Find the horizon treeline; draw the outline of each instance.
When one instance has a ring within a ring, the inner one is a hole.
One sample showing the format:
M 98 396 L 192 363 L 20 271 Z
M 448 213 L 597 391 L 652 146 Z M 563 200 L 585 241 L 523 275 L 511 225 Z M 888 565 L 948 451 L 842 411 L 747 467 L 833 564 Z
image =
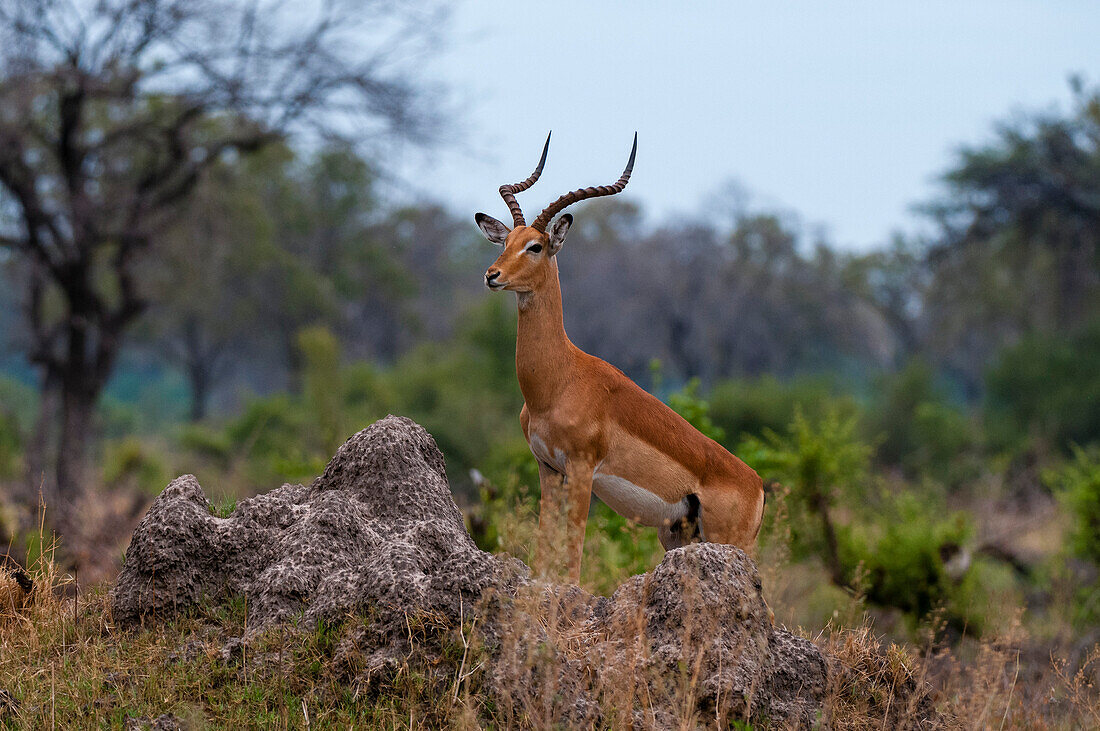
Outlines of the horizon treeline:
M 628 199 L 587 204 L 580 212 L 568 245 L 559 256 L 567 330 L 578 346 L 615 364 L 644 386 L 653 387 L 652 364 L 661 363 L 661 382 L 671 389 L 698 377 L 706 388 L 728 379 L 828 376 L 846 389 L 865 394 L 879 376 L 920 360 L 957 404 L 984 405 L 1061 446 L 1098 437 L 1096 417 L 1067 415 L 1090 380 L 1100 309 L 1097 240 L 1100 236 L 1100 119 L 1097 94 L 1078 87 L 1074 109 L 1066 115 L 1040 115 L 999 125 L 992 142 L 963 149 L 944 177 L 943 195 L 922 207 L 939 231 L 926 241 L 897 236 L 867 252 L 843 251 L 807 229 L 794 214 L 731 203 L 729 209 L 645 227 L 642 209 Z M 127 337 L 105 391 L 108 403 L 148 407 L 143 424 L 232 414 L 249 396 L 302 389 L 301 331 L 323 327 L 336 337 L 345 360 L 390 365 L 416 348 L 447 342 L 480 318 L 495 298 L 481 286 L 481 272 L 494 255 L 466 214 L 429 201 L 394 207 L 382 204 L 373 164 L 348 144 L 333 144 L 305 153 L 279 142 L 249 156 L 226 155 L 207 168 L 179 212 L 158 233 L 158 255 L 141 262 L 136 282 L 148 307 Z M 13 381 L 34 386 L 25 313 L 27 267 L 10 255 L 4 262 L 0 332 L 5 344 L 3 371 Z M 512 320 L 505 314 L 491 337 L 502 351 L 512 350 Z M 10 402 L 3 411 L 26 431 L 28 414 Z

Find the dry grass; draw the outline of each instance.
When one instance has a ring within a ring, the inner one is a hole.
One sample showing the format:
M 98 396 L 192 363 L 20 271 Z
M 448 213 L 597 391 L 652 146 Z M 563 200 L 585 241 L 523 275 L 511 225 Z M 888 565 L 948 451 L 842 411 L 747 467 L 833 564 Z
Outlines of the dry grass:
M 560 686 L 565 666 L 594 662 L 587 650 L 593 638 L 584 635 L 567 602 L 554 605 L 537 628 L 517 626 L 500 641 L 521 646 L 509 648 L 518 660 L 496 681 L 512 685 L 514 705 L 498 705 L 485 698 L 485 639 L 472 615 L 457 628 L 426 616 L 409 620 L 410 649 L 404 663 L 372 678 L 369 660 L 339 647 L 344 633 L 323 626 L 314 631 L 272 630 L 240 650 L 231 640 L 245 633 L 245 607 L 240 602 L 169 622 L 153 630 L 121 631 L 111 623 L 105 595 L 97 591 L 74 598 L 58 598 L 72 579 L 45 559 L 30 571 L 40 588 L 31 605 L 0 617 L 0 728 L 122 728 L 130 718 L 172 715 L 187 727 L 343 728 L 347 727 L 400 728 L 562 727 L 570 718 Z M 950 649 L 936 645 L 931 624 L 923 647 L 886 642 L 867 624 L 831 627 L 811 638 L 833 658 L 830 686 L 822 725 L 844 729 L 919 728 L 1094 728 L 1100 726 L 1100 694 L 1097 690 L 1100 648 L 1093 648 L 1078 664 L 1057 656 L 1041 663 L 1018 622 L 1005 634 Z M 604 721 L 615 728 L 628 721 L 621 709 L 641 708 L 640 718 L 680 728 L 713 727 L 719 719 L 699 713 L 697 663 L 685 662 L 679 677 L 657 679 L 638 669 L 645 664 L 645 652 L 626 654 L 637 665 L 601 675 L 604 685 L 597 689 Z M 675 698 L 669 707 L 653 703 L 653 697 Z M 721 728 L 741 719 L 724 718 Z
M 655 725 L 678 728 L 747 728 L 743 716 L 700 710 L 699 665 L 689 656 L 672 678 L 649 673 L 641 623 L 634 630 L 639 642 L 620 655 L 600 657 L 589 652 L 597 638 L 588 636 L 567 596 L 548 603 L 544 594 L 518 598 L 520 621 L 491 639 L 472 610 L 456 627 L 433 616 L 408 617 L 408 645 L 401 660 L 381 668 L 349 640 L 365 620 L 351 619 L 348 626 L 271 630 L 244 646 L 233 641 L 247 631 L 243 601 L 208 609 L 147 630 L 123 631 L 113 625 L 103 590 L 75 592 L 75 578 L 58 570 L 49 547 L 29 570 L 38 587 L 28 605 L 0 607 L 0 728 L 121 728 L 134 718 L 153 719 L 168 713 L 186 728 L 413 728 L 564 727 L 576 719 L 562 683 L 600 662 L 597 709 L 606 726 Z M 762 543 L 758 556 L 770 605 L 781 623 L 822 629 L 804 633 L 831 657 L 830 686 L 820 725 L 840 729 L 944 728 L 1063 729 L 1100 727 L 1100 647 L 1073 637 L 1065 619 L 1006 608 L 1001 623 L 980 640 L 947 636 L 935 616 L 913 637 L 884 614 L 868 610 L 860 596 L 824 589 L 820 568 L 811 563 L 791 564 L 781 535 Z M 641 563 L 659 561 L 659 551 L 623 560 L 621 545 L 636 538 L 597 525 L 586 546 L 585 586 L 602 594 L 623 581 Z M 503 543 L 527 559 L 534 536 L 535 513 L 519 511 L 503 526 Z M 487 646 L 517 659 L 488 677 Z M 1059 631 L 1045 631 L 1051 621 L 1061 622 Z
M 1100 646 L 1096 646 L 1076 665 L 1052 652 L 1042 657 L 1025 633 L 1018 616 L 1002 633 L 978 641 L 965 641 L 952 648 L 938 644 L 934 638 L 943 627 L 934 620 L 925 628 L 926 643 L 918 647 L 885 642 L 866 624 L 849 629 L 830 627 L 813 639 L 832 657 L 832 673 L 824 718 L 833 729 L 940 728 L 951 729 L 1071 729 L 1100 727 Z
M 438 728 L 444 723 L 472 727 L 461 719 L 476 718 L 468 688 L 470 667 L 440 683 L 409 661 L 366 699 L 368 684 L 355 674 L 362 668 L 336 651 L 341 634 L 326 626 L 309 631 L 288 628 L 266 632 L 244 646 L 234 640 L 246 632 L 246 608 L 242 601 L 185 616 L 151 629 L 124 631 L 112 624 L 106 592 L 93 591 L 71 596 L 72 577 L 59 572 L 47 555 L 30 569 L 38 587 L 31 605 L 0 615 L 0 728 L 27 729 L 62 728 L 122 728 L 133 719 L 154 719 L 168 714 L 184 728 Z M 410 633 L 433 632 L 431 621 L 410 619 Z

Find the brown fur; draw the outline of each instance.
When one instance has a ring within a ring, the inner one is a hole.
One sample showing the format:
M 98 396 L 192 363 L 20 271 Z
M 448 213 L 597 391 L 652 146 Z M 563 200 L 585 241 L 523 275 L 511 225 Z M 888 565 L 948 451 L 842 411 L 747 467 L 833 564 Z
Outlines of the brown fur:
M 736 545 L 751 552 L 762 520 L 764 493 L 761 479 L 748 465 L 693 428 L 686 420 L 605 361 L 583 352 L 569 341 L 563 326 L 561 293 L 555 256 L 551 256 L 549 235 L 521 225 L 508 234 L 503 251 L 486 273 L 486 281 L 517 293 L 519 308 L 516 367 L 525 403 L 520 422 L 529 445 L 536 436 L 551 453 L 564 455 L 564 469 L 540 461 L 541 504 L 538 568 L 545 571 L 556 543 L 564 547 L 570 578 L 578 579 L 594 471 L 601 466 L 658 496 L 667 503 L 676 503 L 694 492 L 700 501 L 702 530 L 707 541 Z M 568 515 L 563 541 L 553 533 L 563 497 Z M 542 243 L 542 253 L 525 251 L 533 243 Z M 661 539 L 669 547 L 666 525 Z

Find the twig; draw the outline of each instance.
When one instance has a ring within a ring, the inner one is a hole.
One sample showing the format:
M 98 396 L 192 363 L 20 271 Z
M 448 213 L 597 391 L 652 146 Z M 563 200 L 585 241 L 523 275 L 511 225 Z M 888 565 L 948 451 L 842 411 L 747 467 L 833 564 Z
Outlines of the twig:
M 457 703 L 460 688 L 465 679 L 473 674 L 481 667 L 482 663 L 480 663 L 468 674 L 463 674 L 467 659 L 470 643 L 477 623 L 478 617 L 474 617 L 471 627 L 470 639 L 467 639 L 464 629 L 464 618 L 463 601 L 460 593 L 460 637 L 464 646 L 464 650 L 455 684 L 453 699 Z
M 1019 674 L 1020 666 L 1019 651 L 1016 654 L 1016 665 L 1014 677 L 1012 682 L 1006 702 L 1006 706 L 999 729 L 1003 729 L 1006 722 L 1009 711 L 1011 707 L 1011 702 Z

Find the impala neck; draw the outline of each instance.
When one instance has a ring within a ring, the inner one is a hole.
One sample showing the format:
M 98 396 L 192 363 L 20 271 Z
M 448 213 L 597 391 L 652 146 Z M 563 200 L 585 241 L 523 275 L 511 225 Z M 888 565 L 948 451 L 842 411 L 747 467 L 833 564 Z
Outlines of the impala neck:
M 553 398 L 568 381 L 571 371 L 573 346 L 564 330 L 562 298 L 556 260 L 551 259 L 551 271 L 541 285 L 532 291 L 517 294 L 518 322 L 516 359 L 517 375 L 522 393 L 529 409 L 537 411 L 549 405 Z

